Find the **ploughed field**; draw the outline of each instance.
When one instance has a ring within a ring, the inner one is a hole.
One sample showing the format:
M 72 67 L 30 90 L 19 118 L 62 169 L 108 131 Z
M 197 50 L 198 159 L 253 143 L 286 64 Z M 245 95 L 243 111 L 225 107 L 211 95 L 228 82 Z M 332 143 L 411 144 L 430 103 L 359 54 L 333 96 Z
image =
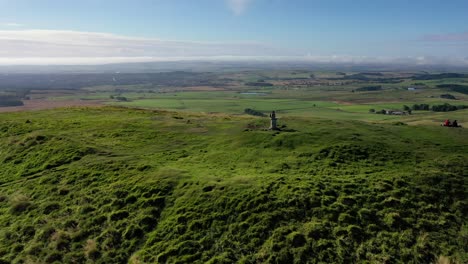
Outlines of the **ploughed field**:
M 431 263 L 439 261 L 468 263 L 467 186 L 468 164 L 468 134 L 466 129 L 452 129 L 431 125 L 404 126 L 399 123 L 377 123 L 290 116 L 280 117 L 279 125 L 284 126 L 281 132 L 263 130 L 268 126 L 268 118 L 238 115 L 140 110 L 111 107 L 91 107 L 0 114 L 0 263 L 306 263 Z

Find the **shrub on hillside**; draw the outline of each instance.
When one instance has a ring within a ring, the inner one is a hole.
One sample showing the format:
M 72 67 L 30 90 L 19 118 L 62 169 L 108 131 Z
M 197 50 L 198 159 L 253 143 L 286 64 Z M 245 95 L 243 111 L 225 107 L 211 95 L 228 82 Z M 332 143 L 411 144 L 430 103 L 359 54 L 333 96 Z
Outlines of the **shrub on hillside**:
M 447 99 L 456 100 L 456 97 L 450 94 L 443 94 L 439 96 L 441 97 L 439 98 Z
M 263 87 L 270 87 L 275 86 L 271 83 L 263 82 L 248 82 L 244 84 L 247 86 Z
M 59 209 L 60 209 L 60 204 L 56 202 L 52 202 L 45 204 L 43 207 L 43 213 L 47 215 L 47 214 L 51 214 L 50 213 Z
M 439 88 L 443 88 L 448 89 L 455 92 L 466 94 L 468 94 L 468 87 L 467 85 L 453 84 L 441 84 L 436 86 Z
M 445 104 L 439 105 L 433 105 L 431 109 L 432 111 L 437 112 L 445 112 L 461 110 L 467 108 L 468 108 L 468 106 L 464 105 L 461 105 L 457 106 L 446 103 Z
M 255 109 L 246 108 L 245 110 L 244 108 L 244 113 L 255 116 L 259 116 L 263 117 L 267 116 L 265 114 L 259 111 L 253 110 Z
M 46 263 L 50 263 L 61 262 L 63 257 L 62 253 L 59 251 L 52 251 L 46 256 L 45 261 Z
M 97 245 L 96 241 L 92 239 L 88 239 L 85 244 L 84 249 L 85 256 L 89 259 L 93 261 L 97 260 L 101 255 L 101 254 L 97 246 Z
M 412 106 L 412 110 L 421 111 L 419 110 L 429 111 L 430 109 L 430 105 L 426 104 L 415 104 Z
M 377 91 L 382 90 L 382 86 L 365 86 L 367 87 L 363 87 L 355 89 L 355 91 Z
M 18 196 L 14 196 L 11 200 L 11 206 L 10 211 L 15 214 L 18 214 L 23 212 L 27 210 L 32 204 L 29 198 L 30 197 L 28 197 L 24 195 L 16 195 Z

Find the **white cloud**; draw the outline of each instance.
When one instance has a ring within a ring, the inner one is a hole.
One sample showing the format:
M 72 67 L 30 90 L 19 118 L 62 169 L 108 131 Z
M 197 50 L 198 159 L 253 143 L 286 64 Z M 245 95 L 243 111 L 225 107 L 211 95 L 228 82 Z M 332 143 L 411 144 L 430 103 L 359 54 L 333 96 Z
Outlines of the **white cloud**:
M 468 58 L 450 57 L 426 56 L 403 56 L 399 57 L 385 56 L 356 56 L 342 55 L 320 56 L 314 56 L 308 55 L 303 58 L 304 61 L 312 62 L 325 63 L 348 64 L 354 64 L 358 65 L 360 64 L 403 65 L 408 65 L 412 66 L 421 65 L 445 65 L 464 66 L 468 66 Z
M 13 23 L 10 22 L 6 23 L 0 23 L 0 26 L 11 27 L 21 27 L 24 25 L 17 23 Z
M 228 7 L 232 10 L 235 15 L 241 15 L 245 12 L 249 5 L 253 0 L 226 0 L 227 2 Z
M 310 55 L 304 56 L 292 51 L 276 48 L 267 44 L 255 42 L 243 42 L 235 43 L 180 41 L 164 40 L 152 38 L 138 38 L 105 33 L 49 30 L 0 30 L 0 65 L 62 65 L 140 62 L 198 60 L 213 61 L 256 61 L 277 62 L 294 61 L 312 63 L 363 64 L 373 63 L 384 64 L 423 65 L 443 64 L 456 65 L 468 65 L 468 58 L 454 57 L 388 57 L 366 56 L 332 55 Z
M 0 30 L 0 63 L 5 64 L 6 62 L 23 61 L 28 57 L 37 63 L 38 58 L 48 58 L 48 61 L 59 60 L 63 62 L 64 60 L 82 62 L 86 60 L 105 63 L 106 60 L 110 62 L 127 60 L 134 61 L 141 59 L 146 61 L 152 58 L 156 60 L 190 59 L 199 58 L 249 56 L 264 56 L 283 55 L 281 51 L 265 44 L 254 42 L 226 43 L 218 42 L 198 42 L 163 40 L 151 38 L 140 38 L 123 36 L 106 33 L 48 30 Z

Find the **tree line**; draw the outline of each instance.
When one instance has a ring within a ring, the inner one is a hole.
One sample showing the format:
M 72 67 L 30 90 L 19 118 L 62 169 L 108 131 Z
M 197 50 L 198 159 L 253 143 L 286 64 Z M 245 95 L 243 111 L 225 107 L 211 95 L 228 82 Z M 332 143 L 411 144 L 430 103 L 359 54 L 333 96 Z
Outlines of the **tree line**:
M 0 94 L 0 107 L 7 107 L 16 106 L 20 106 L 24 105 L 23 101 L 19 98 L 15 96 L 1 96 Z
M 266 116 L 264 113 L 253 109 L 247 108 L 244 111 L 244 113 L 255 116 L 259 116 L 264 117 Z
M 414 105 L 410 107 L 406 105 L 404 105 L 404 110 L 407 111 L 411 110 L 422 111 L 446 112 L 460 110 L 468 108 L 468 106 L 466 105 L 452 105 L 448 103 L 444 103 L 444 104 L 430 106 L 429 104 L 414 104 Z

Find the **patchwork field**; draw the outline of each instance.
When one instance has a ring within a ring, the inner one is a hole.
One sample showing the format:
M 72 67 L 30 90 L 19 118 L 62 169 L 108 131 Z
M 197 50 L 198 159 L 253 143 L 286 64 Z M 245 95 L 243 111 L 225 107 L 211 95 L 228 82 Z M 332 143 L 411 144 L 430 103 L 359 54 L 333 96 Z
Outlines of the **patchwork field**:
M 5 88 L 0 87 L 0 102 L 2 96 L 21 96 L 29 100 L 23 100 L 25 106 L 7 107 L 0 107 L 0 111 L 43 109 L 47 103 L 51 106 L 106 104 L 151 109 L 166 109 L 189 112 L 243 114 L 246 108 L 267 113 L 275 109 L 282 116 L 303 116 L 333 119 L 348 119 L 377 122 L 399 120 L 403 122 L 432 123 L 436 125 L 446 119 L 457 119 L 462 123 L 467 122 L 465 110 L 442 114 L 430 111 L 414 111 L 415 116 L 394 117 L 370 113 L 369 110 L 403 110 L 405 105 L 411 107 L 416 104 L 440 105 L 444 104 L 468 106 L 468 75 L 452 73 L 382 72 L 322 72 L 302 70 L 251 70 L 247 71 L 200 73 L 181 72 L 148 74 L 115 74 L 72 76 L 76 82 L 71 82 L 68 76 L 52 76 L 53 80 L 44 79 L 34 80 L 34 85 L 26 83 L 16 83 L 14 78 L 5 80 Z M 24 87 L 25 90 L 16 91 L 8 90 L 8 82 L 15 86 Z M 17 76 L 27 80 L 33 78 L 29 76 Z M 34 91 L 26 88 L 35 87 Z

